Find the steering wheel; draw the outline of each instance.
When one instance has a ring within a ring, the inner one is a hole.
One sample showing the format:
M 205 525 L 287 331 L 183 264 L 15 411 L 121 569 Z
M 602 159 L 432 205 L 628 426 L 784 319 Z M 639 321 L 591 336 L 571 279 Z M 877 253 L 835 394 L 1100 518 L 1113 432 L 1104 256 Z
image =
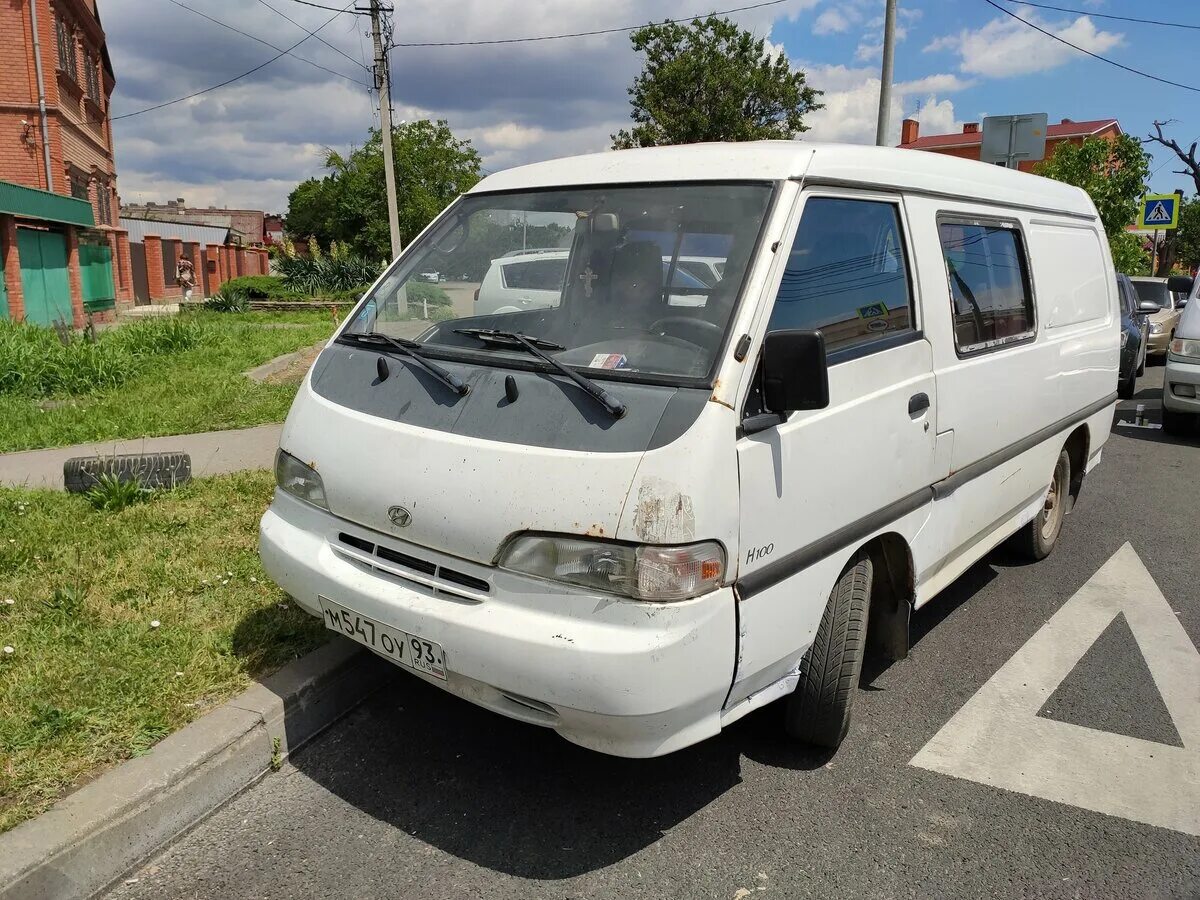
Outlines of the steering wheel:
M 663 317 L 651 324 L 648 330 L 652 333 L 667 335 L 668 326 L 682 326 L 685 331 L 690 328 L 695 330 L 700 338 L 699 347 L 707 343 L 706 338 L 720 337 L 722 329 L 719 325 L 705 319 L 680 316 Z M 688 343 L 697 343 L 695 340 Z

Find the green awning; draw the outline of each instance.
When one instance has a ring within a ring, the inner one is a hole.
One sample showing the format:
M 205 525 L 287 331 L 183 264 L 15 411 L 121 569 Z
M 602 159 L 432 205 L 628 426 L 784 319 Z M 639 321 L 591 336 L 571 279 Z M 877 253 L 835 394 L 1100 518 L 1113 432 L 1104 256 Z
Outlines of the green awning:
M 90 202 L 0 180 L 0 214 L 10 214 L 27 218 L 87 227 L 96 226 Z

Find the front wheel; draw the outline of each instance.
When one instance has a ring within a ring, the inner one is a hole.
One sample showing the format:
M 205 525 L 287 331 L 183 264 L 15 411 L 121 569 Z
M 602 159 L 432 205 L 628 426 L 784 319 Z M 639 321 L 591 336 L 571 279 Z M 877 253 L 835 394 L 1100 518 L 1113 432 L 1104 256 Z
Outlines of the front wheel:
M 848 731 L 853 700 L 860 676 L 865 650 L 873 566 L 868 555 L 860 552 L 843 572 L 832 591 L 813 642 L 801 660 L 798 686 L 786 702 L 785 725 L 788 734 L 799 742 L 837 749 Z
M 1184 436 L 1194 433 L 1200 422 L 1200 416 L 1174 411 L 1164 406 L 1162 412 L 1162 426 L 1165 433 L 1175 436 Z
M 1043 506 L 1033 520 L 1014 536 L 1014 545 L 1023 556 L 1034 561 L 1042 560 L 1051 554 L 1060 534 L 1069 498 L 1071 475 L 1071 464 L 1069 454 L 1064 450 L 1060 453 Z

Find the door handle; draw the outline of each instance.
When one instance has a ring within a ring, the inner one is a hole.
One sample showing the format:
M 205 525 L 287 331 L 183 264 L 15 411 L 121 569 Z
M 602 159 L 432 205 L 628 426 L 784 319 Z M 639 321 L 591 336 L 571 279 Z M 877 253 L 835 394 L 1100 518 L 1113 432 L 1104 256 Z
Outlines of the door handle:
M 908 405 L 908 412 L 911 417 L 915 418 L 926 411 L 930 405 L 930 401 L 928 395 L 924 392 L 913 395 L 910 399 Z

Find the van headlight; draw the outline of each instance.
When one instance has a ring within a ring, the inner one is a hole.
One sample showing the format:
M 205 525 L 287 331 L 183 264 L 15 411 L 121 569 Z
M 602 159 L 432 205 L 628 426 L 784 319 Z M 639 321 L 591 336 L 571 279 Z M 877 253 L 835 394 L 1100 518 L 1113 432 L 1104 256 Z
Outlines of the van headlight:
M 718 543 L 709 541 L 681 546 L 640 545 L 553 535 L 519 535 L 510 540 L 501 550 L 498 563 L 501 568 L 533 576 L 644 601 L 671 602 L 699 596 L 720 586 L 724 575 L 725 553 Z
M 315 469 L 283 450 L 278 449 L 275 461 L 275 473 L 277 485 L 283 491 L 309 504 L 328 510 L 325 493 L 321 477 Z
M 1170 352 L 1176 356 L 1194 358 L 1200 358 L 1200 340 L 1180 339 L 1174 339 L 1170 345 Z
M 1125 349 L 1128 343 L 1129 335 L 1127 331 L 1122 331 L 1120 335 L 1120 345 L 1121 349 Z

